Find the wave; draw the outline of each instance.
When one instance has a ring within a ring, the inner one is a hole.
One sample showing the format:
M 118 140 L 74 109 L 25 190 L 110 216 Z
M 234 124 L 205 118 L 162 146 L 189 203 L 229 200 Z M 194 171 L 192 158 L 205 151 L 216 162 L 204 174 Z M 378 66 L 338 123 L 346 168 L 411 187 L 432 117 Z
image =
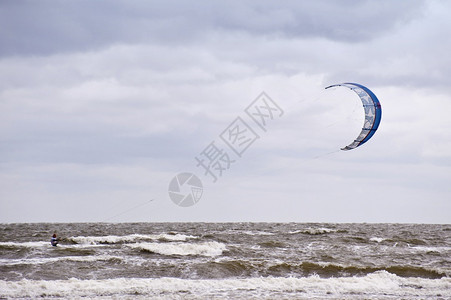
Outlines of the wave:
M 140 234 L 134 234 L 122 236 L 113 235 L 103 236 L 77 236 L 65 238 L 62 239 L 56 248 L 52 247 L 49 241 L 14 242 L 0 242 L 0 249 L 29 248 L 47 248 L 75 250 L 77 248 L 103 247 L 112 244 L 118 244 L 133 243 L 141 241 L 158 241 L 162 242 L 185 241 L 192 239 L 197 239 L 198 237 L 189 235 L 170 233 L 163 233 L 161 234 L 148 235 Z
M 158 243 L 140 243 L 132 244 L 128 245 L 129 247 L 143 251 L 169 256 L 174 255 L 188 256 L 193 255 L 205 256 L 212 257 L 221 255 L 226 249 L 225 244 L 216 242 L 205 242 L 203 243 L 166 243 L 162 244 Z
M 224 278 L 250 276 L 266 276 L 283 277 L 287 276 L 304 277 L 316 275 L 322 278 L 353 277 L 358 277 L 365 276 L 374 272 L 383 271 L 405 278 L 410 277 L 415 278 L 438 279 L 451 276 L 449 269 L 439 267 L 429 268 L 418 266 L 401 265 L 375 266 L 344 265 L 332 263 L 318 262 L 310 262 L 292 263 L 280 261 L 275 262 L 255 260 L 235 259 L 229 256 L 223 256 L 207 262 L 201 262 L 190 269 L 201 278 Z
M 380 243 L 388 239 L 384 238 L 378 237 L 373 237 L 369 239 L 371 240 L 369 241 L 373 241 L 375 242 Z
M 319 228 L 308 228 L 294 231 L 288 232 L 291 234 L 297 234 L 301 233 L 302 234 L 315 235 L 319 235 L 324 234 L 337 232 L 337 230 L 323 227 Z
M 92 245 L 101 244 L 118 244 L 129 243 L 146 240 L 172 241 L 185 241 L 189 239 L 195 239 L 198 237 L 188 235 L 180 234 L 174 234 L 172 233 L 166 234 L 161 234 L 150 235 L 138 234 L 134 234 L 122 236 L 111 235 L 105 236 L 80 236 L 67 238 L 70 242 L 77 244 L 88 244 Z
M 0 281 L 0 298 L 87 298 L 94 299 L 138 297 L 142 299 L 196 298 L 203 299 L 246 298 L 259 299 L 291 298 L 378 299 L 402 299 L 451 298 L 451 278 L 444 278 L 435 280 L 420 278 L 402 278 L 384 271 L 378 271 L 362 277 L 321 278 L 317 276 L 299 278 L 289 277 L 267 277 L 195 280 L 191 279 L 165 278 L 152 279 L 148 278 L 121 278 L 101 280 L 83 280 L 75 279 L 47 281 L 39 280 Z
M 269 241 L 261 242 L 257 245 L 267 248 L 283 248 L 287 246 L 282 242 L 278 241 L 272 241 L 273 240 Z
M 445 246 L 441 247 L 425 246 L 413 246 L 408 248 L 410 251 L 415 252 L 435 253 L 439 254 L 451 252 L 451 247 L 447 247 Z
M 108 245 L 98 244 L 63 244 L 60 242 L 57 247 L 53 247 L 49 241 L 47 242 L 42 241 L 38 242 L 0 242 L 0 249 L 13 250 L 20 248 L 25 249 L 41 249 L 45 248 L 52 249 L 59 251 L 65 250 L 68 251 L 82 251 L 83 248 L 104 247 Z
M 242 231 L 243 234 L 254 236 L 260 236 L 258 235 L 267 236 L 275 235 L 274 233 L 263 231 Z
M 0 248 L 17 248 L 21 247 L 26 248 L 47 247 L 51 247 L 50 240 L 49 238 L 49 241 L 45 242 L 41 241 L 33 242 L 0 242 Z
M 300 264 L 292 264 L 284 263 L 273 265 L 268 268 L 268 273 L 271 275 L 278 276 L 284 274 L 299 274 L 303 276 L 318 275 L 324 278 L 335 277 L 364 276 L 379 271 L 384 271 L 402 277 L 413 277 L 435 279 L 447 277 L 445 271 L 434 269 L 430 269 L 417 266 L 400 266 L 396 265 L 390 266 L 364 267 L 366 266 L 345 266 L 337 264 L 304 262 Z
M 72 256 L 54 257 L 34 258 L 12 259 L 0 259 L 0 265 L 4 266 L 21 265 L 35 265 L 52 263 L 64 261 L 81 262 L 109 261 L 115 263 L 122 262 L 123 260 L 122 258 L 117 256 L 103 255 L 98 255 L 94 256 Z

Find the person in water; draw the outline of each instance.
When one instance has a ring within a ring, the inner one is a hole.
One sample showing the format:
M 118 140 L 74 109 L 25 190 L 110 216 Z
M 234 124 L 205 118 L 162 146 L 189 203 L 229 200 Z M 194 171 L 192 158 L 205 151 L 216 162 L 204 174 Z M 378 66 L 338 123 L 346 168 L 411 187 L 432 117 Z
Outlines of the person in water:
M 56 247 L 59 241 L 59 238 L 57 238 L 56 234 L 53 234 L 53 235 L 50 242 L 51 242 L 51 245 Z

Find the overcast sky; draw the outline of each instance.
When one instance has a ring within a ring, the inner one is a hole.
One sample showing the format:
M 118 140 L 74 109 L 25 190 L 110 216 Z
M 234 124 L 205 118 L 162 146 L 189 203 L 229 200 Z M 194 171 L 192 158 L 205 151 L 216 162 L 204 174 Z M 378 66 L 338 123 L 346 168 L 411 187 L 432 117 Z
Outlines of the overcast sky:
M 390 222 L 451 223 L 451 118 L 451 1 L 168 1 L 0 1 L 0 222 L 171 221 Z M 344 87 L 324 90 L 325 86 L 344 82 L 356 82 L 371 88 L 382 104 L 382 121 L 378 131 L 369 142 L 352 151 L 339 151 L 357 136 L 363 123 L 363 109 L 357 95 Z M 179 207 L 169 199 L 168 183 L 180 172 L 194 173 L 201 180 L 204 188 L 201 200 L 191 207 Z M 219 137 L 238 116 L 260 137 L 238 157 Z M 244 111 L 263 91 L 283 110 L 283 115 L 276 114 L 264 132 Z M 213 141 L 233 162 L 215 182 L 196 161 Z

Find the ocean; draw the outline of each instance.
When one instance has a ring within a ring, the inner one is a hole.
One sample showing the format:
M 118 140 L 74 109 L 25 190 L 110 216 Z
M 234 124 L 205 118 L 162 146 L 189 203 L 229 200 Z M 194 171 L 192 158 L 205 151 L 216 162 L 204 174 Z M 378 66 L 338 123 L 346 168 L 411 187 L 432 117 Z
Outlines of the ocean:
M 395 224 L 268 223 L 65 223 L 61 224 L 39 223 L 22 224 L 0 224 L 0 299 L 183 299 L 451 299 L 451 225 Z M 50 239 L 54 231 L 62 239 L 57 247 L 51 246 Z

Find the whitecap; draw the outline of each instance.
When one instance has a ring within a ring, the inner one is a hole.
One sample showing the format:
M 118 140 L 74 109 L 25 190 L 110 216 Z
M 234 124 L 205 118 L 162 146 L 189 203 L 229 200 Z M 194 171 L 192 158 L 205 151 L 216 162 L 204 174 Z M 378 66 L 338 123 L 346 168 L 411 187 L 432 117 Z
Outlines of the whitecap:
M 269 236 L 274 235 L 274 233 L 262 231 L 243 231 L 243 234 L 254 236 L 262 235 L 265 236 Z
M 207 256 L 212 257 L 221 255 L 226 249 L 226 247 L 223 243 L 213 242 L 197 243 L 141 243 L 131 244 L 127 246 L 137 249 L 151 252 L 163 255 L 194 255 Z
M 95 256 L 73 256 L 53 257 L 33 258 L 11 259 L 0 259 L 0 265 L 6 266 L 9 265 L 34 265 L 52 263 L 63 261 L 85 262 L 102 261 L 106 261 L 114 259 L 117 260 L 122 260 L 122 258 L 117 256 L 103 255 L 97 255 Z
M 180 241 L 185 241 L 189 239 L 196 239 L 197 237 L 189 235 L 179 234 L 167 234 L 164 233 L 160 234 L 150 235 L 138 234 L 134 234 L 122 236 L 113 235 L 103 236 L 81 236 L 71 237 L 68 239 L 78 244 L 88 244 L 92 245 L 99 244 L 105 244 L 128 243 L 135 242 L 145 240 L 157 240 Z
M 50 238 L 48 242 L 41 241 L 33 242 L 0 242 L 0 246 L 9 247 L 20 247 L 31 248 L 42 247 L 51 246 L 50 242 Z
M 141 299 L 170 299 L 183 297 L 211 299 L 236 298 L 268 299 L 283 298 L 310 298 L 321 299 L 325 298 L 344 299 L 359 299 L 368 298 L 372 299 L 387 298 L 393 299 L 404 298 L 414 299 L 435 298 L 451 298 L 451 278 L 432 279 L 416 278 L 405 278 L 383 271 L 378 271 L 362 277 L 344 277 L 322 278 L 314 276 L 300 278 L 288 277 L 260 277 L 250 278 L 204 279 L 200 280 L 192 279 L 166 278 L 121 278 L 101 280 L 81 280 L 77 279 L 46 281 L 42 280 L 0 281 L 0 298 L 31 298 L 46 297 L 106 299 L 104 297 L 127 298 L 131 297 Z
M 336 232 L 336 230 L 328 228 L 323 227 L 317 228 L 310 228 L 309 226 L 309 228 L 292 231 L 288 232 L 291 234 L 298 234 L 300 233 L 305 234 L 316 235 L 329 233 Z
M 371 240 L 369 241 L 375 241 L 373 242 L 381 243 L 381 242 L 386 240 L 385 238 L 377 237 L 373 237 L 369 239 Z

